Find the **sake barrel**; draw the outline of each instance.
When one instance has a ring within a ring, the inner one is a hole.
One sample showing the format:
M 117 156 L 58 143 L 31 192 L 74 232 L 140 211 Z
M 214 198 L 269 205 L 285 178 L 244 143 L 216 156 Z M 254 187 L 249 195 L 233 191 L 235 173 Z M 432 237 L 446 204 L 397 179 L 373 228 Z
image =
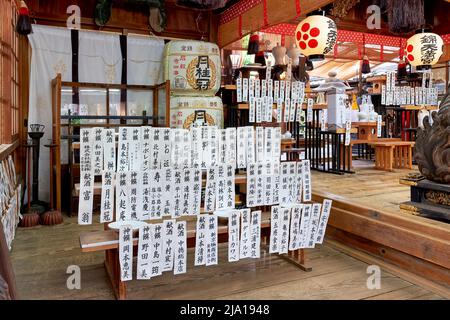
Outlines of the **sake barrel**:
M 164 68 L 165 80 L 170 80 L 171 93 L 175 95 L 206 96 L 214 96 L 220 88 L 221 82 L 221 63 L 219 47 L 216 44 L 199 41 L 171 41 L 165 45 L 164 58 Z
M 170 125 L 173 128 L 183 128 L 188 129 L 194 125 L 202 126 L 203 125 L 216 126 L 222 129 L 223 125 L 223 107 L 221 99 L 218 97 L 198 97 L 176 96 L 171 96 Z

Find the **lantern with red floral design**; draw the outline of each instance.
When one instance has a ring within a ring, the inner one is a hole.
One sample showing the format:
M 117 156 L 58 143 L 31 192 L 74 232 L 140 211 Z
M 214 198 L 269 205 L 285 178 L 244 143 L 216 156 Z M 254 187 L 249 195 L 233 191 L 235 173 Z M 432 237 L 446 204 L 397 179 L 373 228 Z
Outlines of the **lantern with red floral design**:
M 437 63 L 443 52 L 443 42 L 442 38 L 438 35 L 430 32 L 426 29 L 421 29 L 416 32 L 416 34 L 411 37 L 407 40 L 406 49 L 405 51 L 407 59 L 411 65 L 416 67 L 416 70 L 427 70 L 431 69 L 431 66 Z
M 337 30 L 336 23 L 331 19 L 324 16 L 324 11 L 322 15 L 318 14 L 311 15 L 299 23 L 295 32 L 295 37 L 297 44 L 303 55 L 307 56 L 312 61 L 319 61 L 324 59 L 325 54 L 332 52 L 337 40 Z

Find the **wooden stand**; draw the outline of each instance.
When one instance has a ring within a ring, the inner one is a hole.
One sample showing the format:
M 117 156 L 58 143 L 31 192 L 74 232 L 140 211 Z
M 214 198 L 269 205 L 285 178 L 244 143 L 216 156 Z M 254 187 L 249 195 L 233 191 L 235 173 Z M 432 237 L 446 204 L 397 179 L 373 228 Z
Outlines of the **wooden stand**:
M 381 170 L 389 171 L 393 171 L 393 168 L 403 168 L 412 169 L 412 148 L 414 144 L 413 142 L 401 141 L 374 141 L 367 144 L 375 146 L 375 168 Z
M 119 250 L 118 249 L 119 245 L 118 232 L 113 230 L 82 233 L 80 236 L 80 244 L 82 252 L 94 252 L 105 251 L 105 269 L 115 295 L 116 299 L 121 300 L 127 299 L 127 286 L 126 282 L 121 281 L 120 276 Z M 302 270 L 306 272 L 312 271 L 312 268 L 307 266 L 306 262 L 304 249 L 297 249 L 299 250 L 290 251 L 288 255 L 278 255 L 282 258 L 292 263 Z M 196 230 L 194 224 L 189 225 L 188 221 L 187 243 L 187 247 L 191 248 L 195 247 Z M 270 234 L 270 219 L 265 218 L 261 223 L 261 235 L 262 239 L 268 239 Z M 218 226 L 218 243 L 226 243 L 228 240 L 228 226 Z M 136 251 L 138 243 L 138 238 L 133 238 L 133 246 Z M 266 212 L 266 217 L 270 214 Z

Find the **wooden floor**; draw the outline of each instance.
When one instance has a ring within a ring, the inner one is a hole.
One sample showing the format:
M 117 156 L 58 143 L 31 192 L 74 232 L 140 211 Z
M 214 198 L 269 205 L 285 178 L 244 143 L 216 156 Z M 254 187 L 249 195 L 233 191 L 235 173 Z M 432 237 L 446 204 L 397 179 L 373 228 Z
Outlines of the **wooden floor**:
M 406 176 L 409 172 L 418 172 L 417 166 L 413 166 L 413 170 L 403 169 L 395 169 L 391 172 L 375 170 L 373 161 L 353 160 L 356 174 L 350 174 L 338 175 L 320 172 L 316 171 L 312 171 L 312 176 L 313 190 L 319 190 L 341 196 L 346 199 L 350 199 L 354 203 L 372 207 L 376 209 L 392 212 L 405 213 L 409 212 L 399 208 L 399 204 L 403 202 L 410 201 L 410 187 L 399 184 L 399 178 Z
M 441 299 L 440 296 L 382 270 L 381 289 L 368 290 L 366 284 L 368 275 L 366 271 L 368 265 L 328 246 L 320 246 L 307 252 L 313 272 L 304 272 L 276 255 L 262 254 L 262 259 L 258 260 L 246 259 L 236 263 L 226 263 L 227 249 L 226 245 L 220 245 L 219 255 L 220 261 L 219 265 L 210 267 L 193 267 L 193 251 L 189 250 L 188 274 L 174 276 L 168 273 L 148 281 L 132 281 L 129 286 L 129 299 Z M 114 299 L 103 266 L 103 255 L 96 253 L 80 253 L 78 237 L 80 231 L 101 230 L 102 226 L 98 224 L 90 226 L 78 226 L 75 218 L 65 217 L 64 224 L 57 226 L 41 226 L 29 229 L 18 229 L 17 236 L 13 244 L 12 257 L 20 299 Z M 66 270 L 69 265 L 78 265 L 81 269 L 81 290 L 68 290 L 66 286 L 67 277 Z

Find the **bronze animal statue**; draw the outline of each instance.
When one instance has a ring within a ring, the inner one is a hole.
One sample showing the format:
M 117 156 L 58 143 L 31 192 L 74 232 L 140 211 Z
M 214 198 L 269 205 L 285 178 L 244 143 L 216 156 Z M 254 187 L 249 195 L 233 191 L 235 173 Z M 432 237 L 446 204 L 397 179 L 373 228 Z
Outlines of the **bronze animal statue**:
M 101 0 L 97 0 L 95 11 L 95 23 L 99 26 L 105 26 L 108 22 L 111 16 L 112 9 L 113 3 L 124 2 L 132 5 L 141 6 L 143 5 L 148 7 L 149 11 L 149 24 L 153 30 L 159 33 L 165 30 L 167 23 L 167 15 L 165 9 L 165 0 Z
M 439 111 L 432 114 L 433 125 L 430 125 L 428 116 L 424 117 L 423 121 L 424 129 L 419 128 L 415 146 L 415 159 L 418 164 L 419 170 L 427 179 L 438 183 L 450 184 L 450 88 L 448 88 L 447 93 L 442 102 Z

